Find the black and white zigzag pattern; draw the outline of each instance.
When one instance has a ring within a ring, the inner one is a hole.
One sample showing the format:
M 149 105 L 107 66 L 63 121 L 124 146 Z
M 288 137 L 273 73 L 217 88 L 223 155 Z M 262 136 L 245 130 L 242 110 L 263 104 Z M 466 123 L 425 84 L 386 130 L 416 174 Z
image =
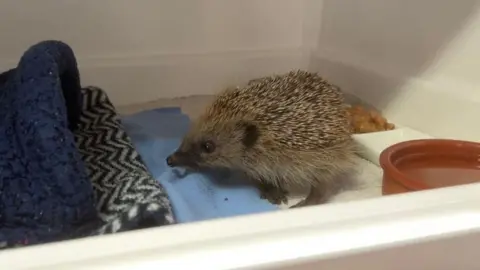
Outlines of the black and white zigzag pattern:
M 99 216 L 106 224 L 94 233 L 100 234 L 117 232 L 139 228 L 171 224 L 174 223 L 170 202 L 163 187 L 151 176 L 121 125 L 115 109 L 104 92 L 100 89 L 95 87 L 89 87 L 82 90 L 84 102 L 80 125 L 76 134 L 77 147 L 82 155 L 94 188 Z

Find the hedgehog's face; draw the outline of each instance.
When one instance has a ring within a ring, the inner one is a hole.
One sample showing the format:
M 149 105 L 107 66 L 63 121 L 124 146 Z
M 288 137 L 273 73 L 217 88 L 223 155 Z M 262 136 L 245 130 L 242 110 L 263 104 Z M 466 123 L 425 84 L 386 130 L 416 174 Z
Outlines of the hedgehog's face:
M 246 152 L 255 145 L 260 135 L 257 126 L 250 122 L 242 121 L 231 122 L 225 123 L 216 123 L 211 125 L 207 125 L 200 123 L 196 124 L 184 138 L 178 150 L 172 154 L 167 159 L 167 164 L 172 167 L 182 167 L 196 170 L 204 168 L 235 168 L 241 163 Z

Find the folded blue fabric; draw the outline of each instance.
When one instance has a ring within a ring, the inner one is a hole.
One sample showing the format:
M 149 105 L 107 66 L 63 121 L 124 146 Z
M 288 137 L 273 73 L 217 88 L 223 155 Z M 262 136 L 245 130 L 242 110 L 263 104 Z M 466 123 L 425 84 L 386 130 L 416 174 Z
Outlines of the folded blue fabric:
M 169 168 L 165 162 L 166 157 L 174 151 L 179 145 L 183 136 L 187 132 L 190 122 L 188 116 L 182 114 L 180 108 L 163 108 L 142 112 L 122 118 L 122 122 L 136 149 L 152 174 L 165 188 L 172 204 L 174 214 L 178 222 L 187 222 L 203 220 L 221 217 L 229 217 L 238 215 L 277 210 L 279 208 L 265 200 L 260 199 L 257 189 L 242 182 L 241 178 L 237 175 L 216 172 L 211 174 L 192 173 L 184 174 L 181 170 Z
M 68 45 L 57 41 L 43 41 L 29 48 L 22 57 L 17 67 L 0 75 L 0 236 L 0 247 L 37 243 L 55 240 L 71 234 L 78 228 L 97 219 L 93 190 L 80 155 L 77 150 L 72 131 L 76 128 L 80 116 L 82 100 L 77 64 L 72 50 Z

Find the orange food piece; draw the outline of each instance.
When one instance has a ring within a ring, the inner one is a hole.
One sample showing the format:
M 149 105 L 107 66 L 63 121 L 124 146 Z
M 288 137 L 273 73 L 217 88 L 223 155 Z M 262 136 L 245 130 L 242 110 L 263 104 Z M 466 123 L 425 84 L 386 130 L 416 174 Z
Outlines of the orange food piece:
M 369 110 L 362 106 L 358 105 L 350 106 L 347 111 L 350 118 L 351 123 L 352 127 L 354 133 L 366 133 L 384 131 L 396 129 L 394 123 L 389 123 L 387 119 L 383 117 L 380 113 L 374 110 Z

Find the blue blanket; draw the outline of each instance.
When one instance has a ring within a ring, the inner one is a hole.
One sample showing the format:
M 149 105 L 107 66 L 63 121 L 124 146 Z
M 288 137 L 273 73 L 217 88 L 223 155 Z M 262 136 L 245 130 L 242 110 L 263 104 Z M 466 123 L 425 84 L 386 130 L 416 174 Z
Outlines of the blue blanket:
M 123 125 L 144 162 L 152 174 L 165 188 L 172 204 L 174 214 L 178 222 L 189 222 L 221 217 L 227 217 L 245 214 L 277 210 L 279 208 L 265 200 L 260 199 L 258 191 L 253 187 L 243 183 L 239 176 L 218 172 L 207 175 L 197 173 L 185 174 L 177 169 L 170 169 L 165 162 L 166 157 L 176 149 L 180 143 L 182 137 L 188 129 L 190 122 L 188 116 L 182 114 L 179 108 L 165 108 L 146 111 L 122 118 Z
M 75 145 L 73 131 L 78 123 L 82 104 L 80 84 L 76 61 L 72 50 L 64 43 L 53 41 L 46 41 L 35 45 L 25 52 L 17 67 L 0 75 L 0 247 L 13 245 L 55 240 L 72 233 L 78 226 L 83 226 L 97 219 L 97 215 L 91 183 L 88 178 L 83 163 Z

